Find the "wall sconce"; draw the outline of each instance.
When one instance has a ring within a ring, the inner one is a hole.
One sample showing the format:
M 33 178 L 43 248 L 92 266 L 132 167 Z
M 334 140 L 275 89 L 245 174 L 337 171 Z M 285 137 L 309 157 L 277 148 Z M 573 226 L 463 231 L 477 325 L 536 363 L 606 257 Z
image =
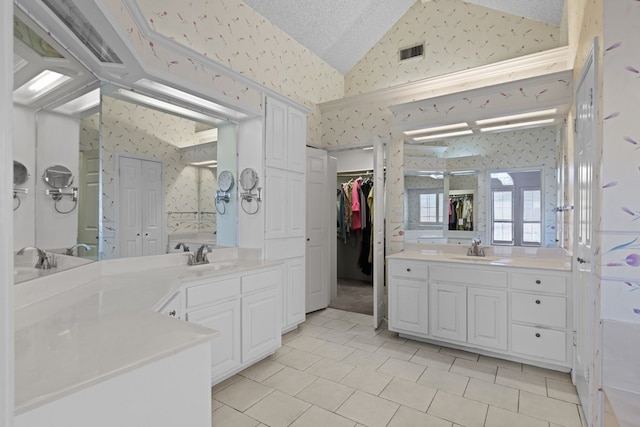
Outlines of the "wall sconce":
M 43 175 L 43 180 L 54 189 L 45 189 L 45 194 L 54 200 L 54 208 L 58 213 L 67 214 L 73 211 L 77 206 L 79 194 L 78 187 L 72 187 L 70 192 L 63 192 L 63 189 L 70 187 L 73 182 L 73 175 L 69 169 L 60 165 L 55 165 L 46 169 Z M 70 197 L 74 204 L 71 210 L 63 211 L 58 208 L 58 202 L 66 196 Z
M 246 213 L 252 215 L 256 214 L 259 210 L 261 199 L 261 187 L 257 187 L 257 191 L 254 195 L 253 190 L 257 186 L 259 179 L 257 172 L 251 168 L 246 168 L 241 172 L 240 179 L 240 184 L 245 192 L 240 194 L 242 210 Z M 246 209 L 254 200 L 256 203 L 255 209 Z

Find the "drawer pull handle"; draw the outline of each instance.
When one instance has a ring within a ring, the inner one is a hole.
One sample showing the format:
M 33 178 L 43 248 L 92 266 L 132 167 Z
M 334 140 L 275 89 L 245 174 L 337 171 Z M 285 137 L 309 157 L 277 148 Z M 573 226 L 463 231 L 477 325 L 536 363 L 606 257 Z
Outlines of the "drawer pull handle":
M 586 260 L 580 257 L 577 257 L 577 262 L 581 264 L 587 263 L 586 262 Z
M 541 335 L 540 333 L 536 333 L 535 335 L 538 339 L 539 337 L 540 339 Z
M 172 316 L 175 317 L 177 313 L 176 310 L 173 310 L 168 313 L 170 315 L 168 316 Z
M 535 303 L 537 304 L 541 304 L 541 301 L 540 300 L 536 300 Z
M 541 280 L 539 279 L 538 279 L 534 282 L 539 285 L 540 283 L 541 285 Z
M 411 269 L 409 268 L 406 269 L 407 272 L 411 272 Z

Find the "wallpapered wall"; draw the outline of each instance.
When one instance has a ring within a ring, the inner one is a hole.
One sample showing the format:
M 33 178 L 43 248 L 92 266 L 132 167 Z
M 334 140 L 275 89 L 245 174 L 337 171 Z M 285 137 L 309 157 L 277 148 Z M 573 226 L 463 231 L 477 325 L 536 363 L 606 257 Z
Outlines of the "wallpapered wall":
M 187 8 L 183 3 L 167 0 L 136 0 L 151 28 L 158 33 L 186 46 L 275 91 L 284 95 L 309 108 L 307 138 L 310 144 L 321 145 L 321 118 L 317 104 L 341 97 L 344 92 L 344 79 L 342 75 L 245 4 L 239 0 L 193 0 Z M 233 98 L 255 104 L 256 98 L 247 87 L 228 81 L 207 69 L 195 58 L 182 59 L 172 52 L 162 52 L 158 46 L 153 46 L 135 29 L 135 25 L 122 4 L 124 0 L 108 0 L 112 11 L 125 27 L 130 30 L 131 38 L 149 61 L 191 80 L 210 86 L 213 81 L 220 81 L 217 89 Z
M 603 91 L 603 137 L 601 179 L 602 196 L 601 200 L 602 212 L 600 224 L 602 296 L 602 317 L 640 323 L 640 239 L 638 235 L 640 228 L 640 203 L 637 186 L 640 175 L 639 169 L 640 161 L 640 126 L 638 122 L 638 103 L 640 99 L 640 58 L 638 54 L 638 41 L 640 37 L 640 2 L 625 0 L 605 3 L 605 19 L 603 53 L 604 72 Z
M 107 96 L 102 96 L 102 142 L 103 196 L 103 244 L 104 260 L 118 256 L 116 237 L 116 218 L 117 212 L 114 204 L 115 190 L 115 157 L 117 153 L 139 155 L 164 161 L 165 187 L 165 211 L 198 211 L 198 184 L 200 177 L 199 168 L 186 165 L 183 160 L 181 150 L 173 144 L 186 139 L 195 139 L 195 122 L 115 99 Z M 214 220 L 215 216 L 206 217 L 201 220 L 196 214 L 173 214 L 166 217 L 166 233 L 196 231 L 210 231 L 216 223 L 207 223 Z
M 373 90 L 475 67 L 566 45 L 566 40 L 562 39 L 560 27 L 516 16 L 457 0 L 433 0 L 426 3 L 417 1 L 407 12 L 387 33 L 356 65 L 345 77 L 345 95 L 351 95 L 365 93 Z M 425 57 L 398 62 L 398 49 L 425 42 Z

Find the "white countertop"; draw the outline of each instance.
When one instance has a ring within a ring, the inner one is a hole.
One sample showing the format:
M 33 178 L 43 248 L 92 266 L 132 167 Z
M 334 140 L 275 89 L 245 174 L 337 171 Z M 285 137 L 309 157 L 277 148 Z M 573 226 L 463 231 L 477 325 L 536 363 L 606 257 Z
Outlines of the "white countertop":
M 571 258 L 558 249 L 545 250 L 545 248 L 529 248 L 521 250 L 517 248 L 484 247 L 486 257 L 466 256 L 467 248 L 459 245 L 432 245 L 406 244 L 404 251 L 387 256 L 387 259 L 398 259 L 440 262 L 478 266 L 512 267 L 564 271 L 571 271 Z
M 15 341 L 16 361 L 16 414 L 20 413 L 83 388 L 210 340 L 216 334 L 213 330 L 154 312 L 187 282 L 207 277 L 214 277 L 279 264 L 251 257 L 239 259 L 224 253 L 216 263 L 200 266 L 187 266 L 185 258 L 180 253 L 161 256 L 99 262 L 47 277 L 16 285 Z M 58 283 L 66 279 L 69 283 Z

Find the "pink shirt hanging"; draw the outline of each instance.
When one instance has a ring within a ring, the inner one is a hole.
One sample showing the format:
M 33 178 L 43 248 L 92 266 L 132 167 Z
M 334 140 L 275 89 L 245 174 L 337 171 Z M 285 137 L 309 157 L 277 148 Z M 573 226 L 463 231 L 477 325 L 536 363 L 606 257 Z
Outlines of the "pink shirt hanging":
M 352 230 L 358 230 L 362 228 L 359 191 L 362 179 L 358 177 L 353 184 L 352 193 Z

